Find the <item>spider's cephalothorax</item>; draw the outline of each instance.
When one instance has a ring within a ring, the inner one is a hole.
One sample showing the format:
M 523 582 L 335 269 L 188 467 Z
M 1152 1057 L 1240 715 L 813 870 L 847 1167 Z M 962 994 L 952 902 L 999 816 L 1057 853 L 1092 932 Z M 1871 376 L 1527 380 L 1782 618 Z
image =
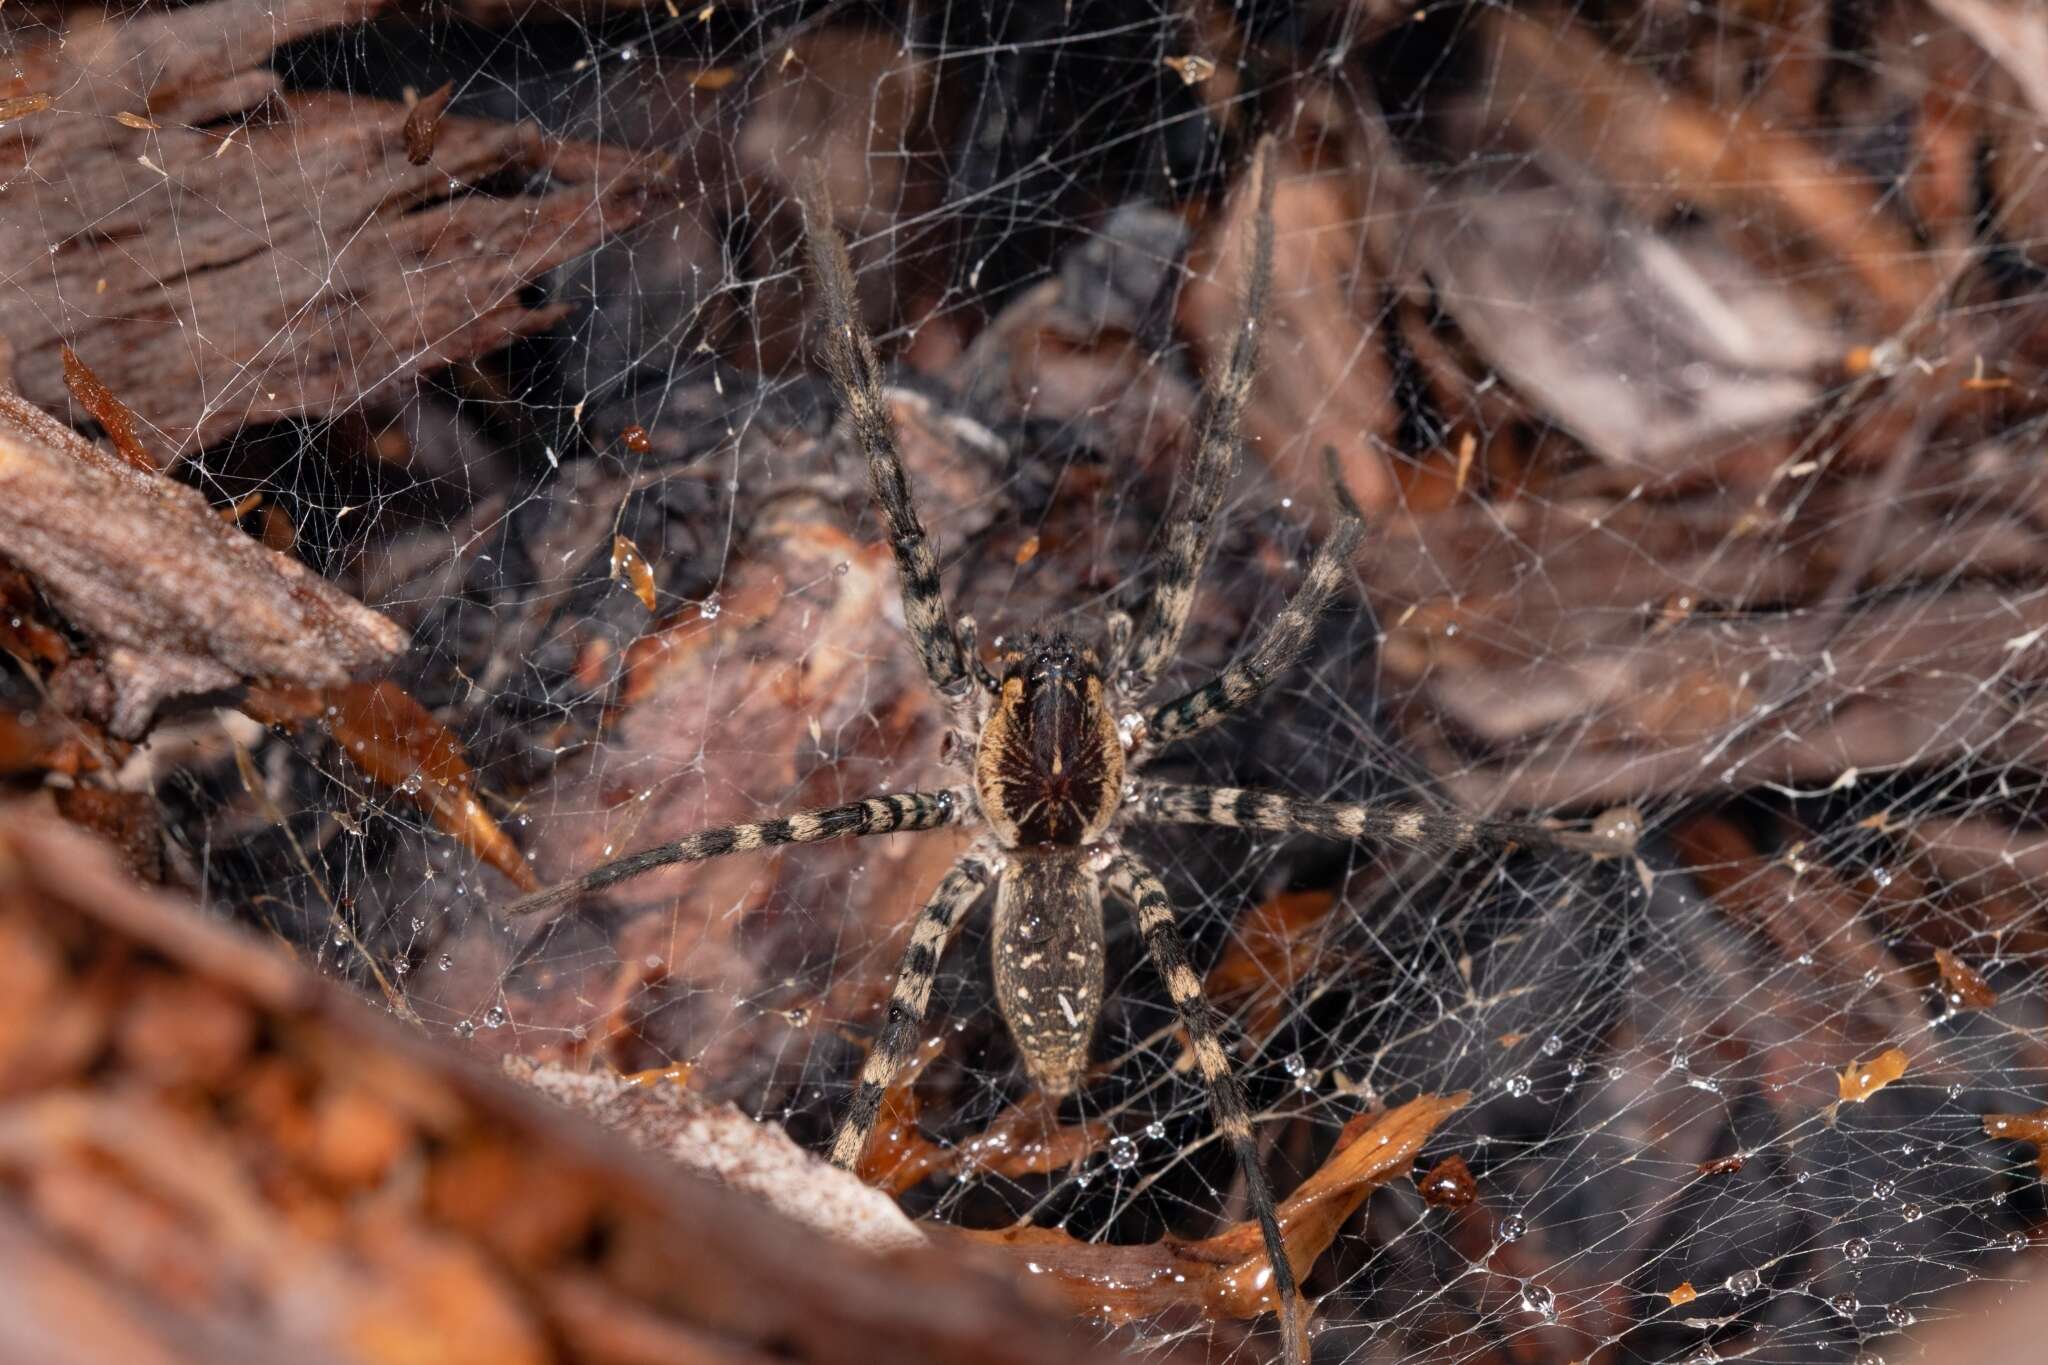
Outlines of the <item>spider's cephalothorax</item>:
M 1026 636 L 1002 651 L 995 693 L 974 756 L 975 789 L 983 818 L 1007 852 L 992 922 L 991 957 L 997 1002 L 1028 1071 L 1043 1093 L 1056 1099 L 1072 1090 L 1084 1070 L 1103 995 L 1105 945 L 1099 884 L 1076 854 L 1106 834 L 1121 800 L 1125 753 L 1108 710 L 1100 664 L 1093 650 L 1064 633 Z
M 1104 892 L 1127 907 L 1185 1029 L 1218 1131 L 1236 1157 L 1272 1272 L 1270 1304 L 1283 1316 L 1289 1360 L 1307 1359 L 1306 1315 L 1252 1130 L 1252 1116 L 1160 879 L 1114 836 L 1121 822 L 1217 825 L 1451 850 L 1482 842 L 1624 852 L 1614 837 L 1561 835 L 1539 825 L 1486 822 L 1428 810 L 1319 801 L 1270 792 L 1126 780 L 1157 751 L 1240 714 L 1303 654 L 1362 540 L 1364 520 L 1330 469 L 1340 513 L 1292 597 L 1249 652 L 1207 683 L 1160 703 L 1144 701 L 1178 651 L 1238 448 L 1242 410 L 1256 368 L 1259 328 L 1271 275 L 1272 228 L 1270 152 L 1255 160 L 1256 205 L 1241 323 L 1208 386 L 1191 472 L 1174 504 L 1151 597 L 1140 620 L 1112 619 L 1107 662 L 1117 677 L 1116 706 L 1136 705 L 1129 726 L 1113 722 L 1102 658 L 1065 634 L 1027 635 L 1001 652 L 999 678 L 985 672 L 968 621 L 953 622 L 940 585 L 940 561 L 912 502 L 872 341 L 858 319 L 850 264 L 815 168 L 805 186 L 806 241 L 822 298 L 825 353 L 894 552 L 910 640 L 934 689 L 954 709 L 958 759 L 972 758 L 972 787 L 879 796 L 837 807 L 709 830 L 622 858 L 510 906 L 512 914 L 546 910 L 654 867 L 788 843 L 978 823 L 986 829 L 942 879 L 910 931 L 883 1025 L 867 1057 L 831 1151 L 836 1165 L 857 1167 L 881 1111 L 884 1095 L 916 1050 L 941 956 L 963 918 L 994 885 L 993 962 L 999 1004 L 1032 1079 L 1051 1098 L 1071 1092 L 1082 1074 L 1103 1001 Z
M 1064 634 L 1027 637 L 1003 652 L 997 691 L 981 733 L 975 759 L 975 785 L 983 817 L 1006 849 L 1046 845 L 1069 847 L 1091 845 L 1105 833 L 1120 801 L 1125 766 L 1123 748 L 1107 707 L 1105 683 L 1095 651 Z

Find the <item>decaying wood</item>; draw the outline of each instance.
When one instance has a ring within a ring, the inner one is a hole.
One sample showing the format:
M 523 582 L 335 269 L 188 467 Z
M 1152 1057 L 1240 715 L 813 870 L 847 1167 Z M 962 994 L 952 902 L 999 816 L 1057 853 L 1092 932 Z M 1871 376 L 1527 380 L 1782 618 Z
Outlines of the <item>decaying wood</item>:
M 164 463 L 253 423 L 338 412 L 431 368 L 483 353 L 556 322 L 562 309 L 521 303 L 520 286 L 634 222 L 653 160 L 579 145 L 553 145 L 532 128 L 450 116 L 438 120 L 429 167 L 407 161 L 422 136 L 404 105 L 365 98 L 287 92 L 267 63 L 274 46 L 378 13 L 384 0 L 219 0 L 175 11 L 102 17 L 80 11 L 52 43 L 17 54 L 25 84 L 51 92 L 49 108 L 7 126 L 0 151 L 12 191 L 0 201 L 0 236 L 37 245 L 37 269 L 15 271 L 0 294 L 0 332 L 15 344 L 14 386 L 33 401 L 60 412 L 67 402 L 60 348 L 67 343 L 147 426 L 145 440 Z M 475 185 L 511 175 L 553 183 L 527 195 L 472 194 Z M 141 127 L 110 112 L 145 113 Z
M 197 1358 L 540 1365 L 553 1361 L 917 1361 L 1070 1362 L 1095 1356 L 1072 1326 L 1030 1307 L 1011 1288 L 940 1253 L 903 1249 L 885 1260 L 846 1249 L 741 1195 L 673 1172 L 586 1123 L 423 1042 L 274 952 L 222 929 L 183 904 L 135 889 L 89 842 L 49 818 L 14 809 L 0 822 L 0 1339 L 9 1359 L 96 1362 Z
M 407 641 L 399 626 L 354 600 L 290 556 L 272 551 L 217 515 L 197 491 L 159 474 L 145 472 L 102 450 L 18 395 L 0 393 L 0 555 L 27 572 L 68 622 L 95 642 L 96 656 L 70 664 L 65 689 L 119 737 L 138 738 L 162 703 L 171 698 L 231 688 L 255 680 L 315 687 L 337 685 L 391 662 Z

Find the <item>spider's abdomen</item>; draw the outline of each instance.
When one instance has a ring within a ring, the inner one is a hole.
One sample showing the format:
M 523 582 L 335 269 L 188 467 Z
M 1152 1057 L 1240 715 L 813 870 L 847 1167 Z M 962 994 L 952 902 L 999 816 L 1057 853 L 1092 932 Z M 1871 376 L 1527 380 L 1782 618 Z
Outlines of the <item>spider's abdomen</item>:
M 983 815 L 1007 848 L 1092 844 L 1106 829 L 1121 799 L 1125 755 L 1106 705 L 1104 684 L 1094 654 L 1061 635 L 1046 640 L 1030 639 L 1006 655 L 999 694 L 981 733 L 976 765 L 976 784 Z
M 992 926 L 992 964 L 998 1004 L 1030 1076 L 1047 1097 L 1057 1099 L 1072 1090 L 1086 1069 L 1090 1042 L 1102 1007 L 1105 957 L 1103 916 L 1098 881 L 1079 853 L 1012 856 L 1000 881 Z

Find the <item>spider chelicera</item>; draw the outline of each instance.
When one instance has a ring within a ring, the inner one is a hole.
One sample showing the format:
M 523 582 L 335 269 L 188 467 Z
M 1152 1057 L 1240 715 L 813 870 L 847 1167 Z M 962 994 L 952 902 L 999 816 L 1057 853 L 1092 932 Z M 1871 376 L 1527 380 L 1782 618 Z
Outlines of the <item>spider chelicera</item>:
M 808 255 L 824 311 L 824 354 L 892 544 L 910 643 L 953 720 L 947 760 L 967 769 L 970 782 L 945 790 L 877 796 L 850 804 L 707 830 L 620 858 L 574 880 L 512 903 L 510 914 L 538 913 L 656 867 L 791 843 L 966 825 L 984 831 L 946 874 L 913 927 L 887 1014 L 831 1148 L 833 1163 L 851 1170 L 864 1152 L 887 1088 L 914 1053 L 942 954 L 969 910 L 993 887 L 992 967 L 998 1004 L 1031 1078 L 1050 1100 L 1071 1093 L 1082 1075 L 1104 998 L 1104 892 L 1133 911 L 1142 940 L 1180 1014 L 1219 1132 L 1232 1148 L 1262 1235 L 1290 1360 L 1306 1358 L 1306 1320 L 1269 1185 L 1254 1147 L 1250 1113 L 1160 878 L 1116 838 L 1127 823 L 1203 824 L 1448 849 L 1483 843 L 1624 852 L 1623 841 L 1404 807 L 1324 802 L 1259 791 L 1136 780 L 1135 773 L 1158 751 L 1241 712 L 1304 653 L 1364 534 L 1363 517 L 1330 467 L 1340 517 L 1311 560 L 1301 585 L 1250 652 L 1212 680 L 1164 703 L 1144 702 L 1178 650 L 1240 444 L 1240 420 L 1256 367 L 1273 252 L 1271 151 L 1264 145 L 1253 161 L 1257 209 L 1239 321 L 1228 356 L 1206 386 L 1191 477 L 1176 495 L 1161 563 L 1138 621 L 1113 613 L 1099 643 L 1058 631 L 1028 634 L 1002 646 L 993 672 L 981 659 L 971 618 L 953 619 L 942 592 L 938 557 L 914 506 L 884 394 L 882 367 L 856 309 L 852 270 L 815 168 L 801 187 Z

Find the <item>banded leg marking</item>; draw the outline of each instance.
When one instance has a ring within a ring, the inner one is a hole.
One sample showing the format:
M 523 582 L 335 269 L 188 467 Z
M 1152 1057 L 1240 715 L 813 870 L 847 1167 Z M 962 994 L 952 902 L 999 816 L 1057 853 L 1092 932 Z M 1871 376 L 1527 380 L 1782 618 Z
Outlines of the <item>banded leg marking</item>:
M 1140 820 L 1158 823 L 1213 825 L 1352 840 L 1379 840 L 1422 849 L 1452 849 L 1513 844 L 1533 848 L 1558 848 L 1597 854 L 1628 853 L 1627 846 L 1598 835 L 1555 830 L 1534 823 L 1486 820 L 1404 805 L 1319 802 L 1276 793 L 1226 787 L 1196 786 L 1140 781 L 1131 803 Z
M 914 925 L 893 989 L 887 1019 L 864 1065 L 849 1108 L 837 1130 L 830 1155 L 834 1165 L 853 1170 L 867 1146 L 888 1086 L 914 1053 L 939 963 L 961 920 L 994 878 L 996 865 L 990 850 L 978 845 L 960 858 L 945 876 Z
M 1325 452 L 1343 514 L 1316 551 L 1301 584 L 1248 657 L 1227 667 L 1217 678 L 1153 710 L 1148 717 L 1148 753 L 1167 743 L 1200 733 L 1246 708 L 1299 659 L 1309 646 L 1317 624 L 1341 586 L 1365 531 L 1363 519 L 1337 477 L 1333 452 Z
M 579 897 L 663 866 L 704 860 L 774 846 L 901 831 L 922 832 L 970 818 L 976 809 L 970 791 L 960 788 L 928 793 L 902 793 L 871 797 L 845 805 L 803 812 L 771 820 L 712 828 L 630 854 L 607 863 L 582 876 L 509 903 L 506 915 L 523 916 L 555 909 Z
M 1271 138 L 1262 140 L 1252 160 L 1256 209 L 1247 262 L 1247 279 L 1230 352 L 1206 387 L 1192 471 L 1172 510 L 1164 556 L 1126 657 L 1126 669 L 1119 683 L 1125 695 L 1135 700 L 1146 694 L 1178 651 L 1194 599 L 1195 583 L 1210 552 L 1215 532 L 1214 521 L 1239 453 L 1243 410 L 1257 369 L 1260 337 L 1270 289 L 1273 247 L 1273 163 Z
M 1197 1067 L 1208 1090 L 1215 1127 L 1232 1149 L 1246 1187 L 1247 1201 L 1258 1223 L 1273 1278 L 1290 1359 L 1298 1359 L 1298 1349 L 1306 1339 L 1297 1279 L 1280 1230 L 1274 1196 L 1256 1152 L 1247 1100 L 1220 1041 L 1215 1013 L 1192 966 L 1170 902 L 1162 884 L 1144 863 L 1126 851 L 1115 854 L 1107 873 L 1108 890 L 1132 907 L 1146 949 L 1181 1017 L 1192 1046 Z
M 800 187 L 808 260 L 823 302 L 825 358 L 837 393 L 868 464 L 871 494 L 884 518 L 898 571 L 903 610 L 913 646 L 932 685 L 946 698 L 954 699 L 965 685 L 967 671 L 942 591 L 937 554 L 916 510 L 885 395 L 882 369 L 871 338 L 859 316 L 853 275 L 845 246 L 833 222 L 830 199 L 821 171 L 814 163 L 806 168 Z

